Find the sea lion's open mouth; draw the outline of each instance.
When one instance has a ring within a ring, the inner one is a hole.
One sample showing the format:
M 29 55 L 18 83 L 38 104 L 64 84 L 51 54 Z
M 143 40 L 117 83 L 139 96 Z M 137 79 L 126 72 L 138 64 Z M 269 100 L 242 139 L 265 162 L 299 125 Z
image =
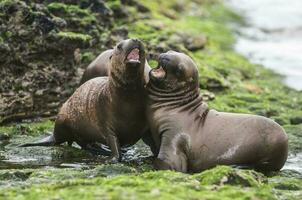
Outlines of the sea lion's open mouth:
M 166 73 L 163 67 L 161 65 L 156 68 L 151 70 L 151 75 L 156 78 L 158 79 L 162 79 L 161 80 L 165 78 L 166 77 Z
M 140 50 L 138 48 L 134 48 L 134 50 L 133 48 L 127 56 L 126 61 L 128 63 L 140 63 L 140 54 L 139 56 Z

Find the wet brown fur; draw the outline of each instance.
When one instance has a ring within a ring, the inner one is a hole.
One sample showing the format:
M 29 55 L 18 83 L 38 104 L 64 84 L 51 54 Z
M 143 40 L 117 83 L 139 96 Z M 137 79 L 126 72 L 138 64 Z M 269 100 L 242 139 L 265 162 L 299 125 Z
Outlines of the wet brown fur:
M 120 159 L 120 147 L 134 144 L 141 138 L 143 133 L 147 130 L 147 126 L 145 114 L 145 87 L 144 75 L 145 55 L 144 48 L 141 42 L 135 39 L 129 39 L 118 44 L 113 51 L 112 57 L 110 61 L 110 72 L 109 77 L 100 77 L 94 78 L 86 82 L 77 89 L 74 93 L 62 106 L 56 120 L 53 136 L 47 141 L 22 145 L 26 146 L 56 145 L 65 142 L 71 143 L 76 141 L 83 149 L 88 148 L 90 144 L 98 142 L 109 146 L 112 153 L 112 157 Z M 140 63 L 133 63 L 126 62 L 126 58 L 130 51 L 135 48 L 139 48 Z

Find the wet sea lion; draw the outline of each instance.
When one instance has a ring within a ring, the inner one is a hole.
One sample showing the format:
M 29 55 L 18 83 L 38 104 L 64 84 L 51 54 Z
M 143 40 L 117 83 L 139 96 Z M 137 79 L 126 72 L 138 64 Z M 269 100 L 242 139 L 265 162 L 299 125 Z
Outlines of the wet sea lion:
M 190 57 L 184 54 L 170 51 L 159 56 L 159 67 L 150 71 L 150 80 L 147 86 L 148 93 L 147 116 L 153 139 L 155 143 L 158 153 L 154 163 L 156 169 L 169 169 L 184 172 L 199 172 L 219 164 L 230 165 L 235 165 L 255 168 L 261 170 L 277 170 L 281 169 L 287 159 L 288 143 L 288 138 L 282 127 L 270 119 L 263 117 L 254 115 L 219 112 L 209 108 L 202 100 L 199 91 L 198 73 L 196 65 Z
M 93 61 L 89 64 L 87 68 L 84 72 L 80 83 L 81 85 L 87 81 L 93 78 L 98 77 L 108 76 L 109 74 L 110 67 L 111 63 L 110 60 L 113 53 L 113 49 L 110 49 L 103 52 Z M 144 70 L 145 82 L 147 83 L 149 80 L 149 72 L 151 69 L 146 59 L 145 62 L 145 66 Z
M 22 146 L 38 146 L 57 145 L 66 142 L 70 143 L 75 142 L 85 149 L 89 149 L 90 145 L 96 142 L 103 144 L 108 145 L 114 158 L 120 159 L 120 147 L 134 144 L 141 138 L 143 133 L 147 130 L 147 126 L 145 114 L 145 87 L 144 76 L 145 54 L 143 45 L 138 39 L 129 39 L 119 43 L 114 49 L 110 60 L 111 64 L 109 77 L 100 77 L 89 80 L 79 87 L 69 99 L 62 106 L 56 120 L 53 135 L 39 142 L 21 145 Z

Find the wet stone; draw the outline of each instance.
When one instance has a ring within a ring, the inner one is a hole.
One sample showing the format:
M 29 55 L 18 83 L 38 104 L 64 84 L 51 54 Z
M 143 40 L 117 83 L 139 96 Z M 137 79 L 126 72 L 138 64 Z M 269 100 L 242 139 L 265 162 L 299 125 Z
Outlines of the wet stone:
M 206 36 L 204 35 L 198 35 L 196 36 L 192 36 L 188 37 L 188 38 L 185 43 L 185 46 L 188 50 L 193 51 L 199 50 L 204 48 L 206 44 L 207 40 Z
M 7 140 L 11 139 L 10 138 L 10 136 L 6 133 L 0 133 L 0 141 Z
M 290 123 L 293 125 L 302 124 L 302 116 L 298 116 L 290 118 Z

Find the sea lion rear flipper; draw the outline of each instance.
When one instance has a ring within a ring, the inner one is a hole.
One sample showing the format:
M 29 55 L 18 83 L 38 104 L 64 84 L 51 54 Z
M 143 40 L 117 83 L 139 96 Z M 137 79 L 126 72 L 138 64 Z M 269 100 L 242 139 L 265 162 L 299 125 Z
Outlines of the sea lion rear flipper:
M 57 143 L 53 135 L 49 135 L 51 136 L 48 136 L 36 142 L 32 143 L 27 143 L 17 146 L 19 147 L 23 147 L 38 146 L 53 146 L 57 144 Z

